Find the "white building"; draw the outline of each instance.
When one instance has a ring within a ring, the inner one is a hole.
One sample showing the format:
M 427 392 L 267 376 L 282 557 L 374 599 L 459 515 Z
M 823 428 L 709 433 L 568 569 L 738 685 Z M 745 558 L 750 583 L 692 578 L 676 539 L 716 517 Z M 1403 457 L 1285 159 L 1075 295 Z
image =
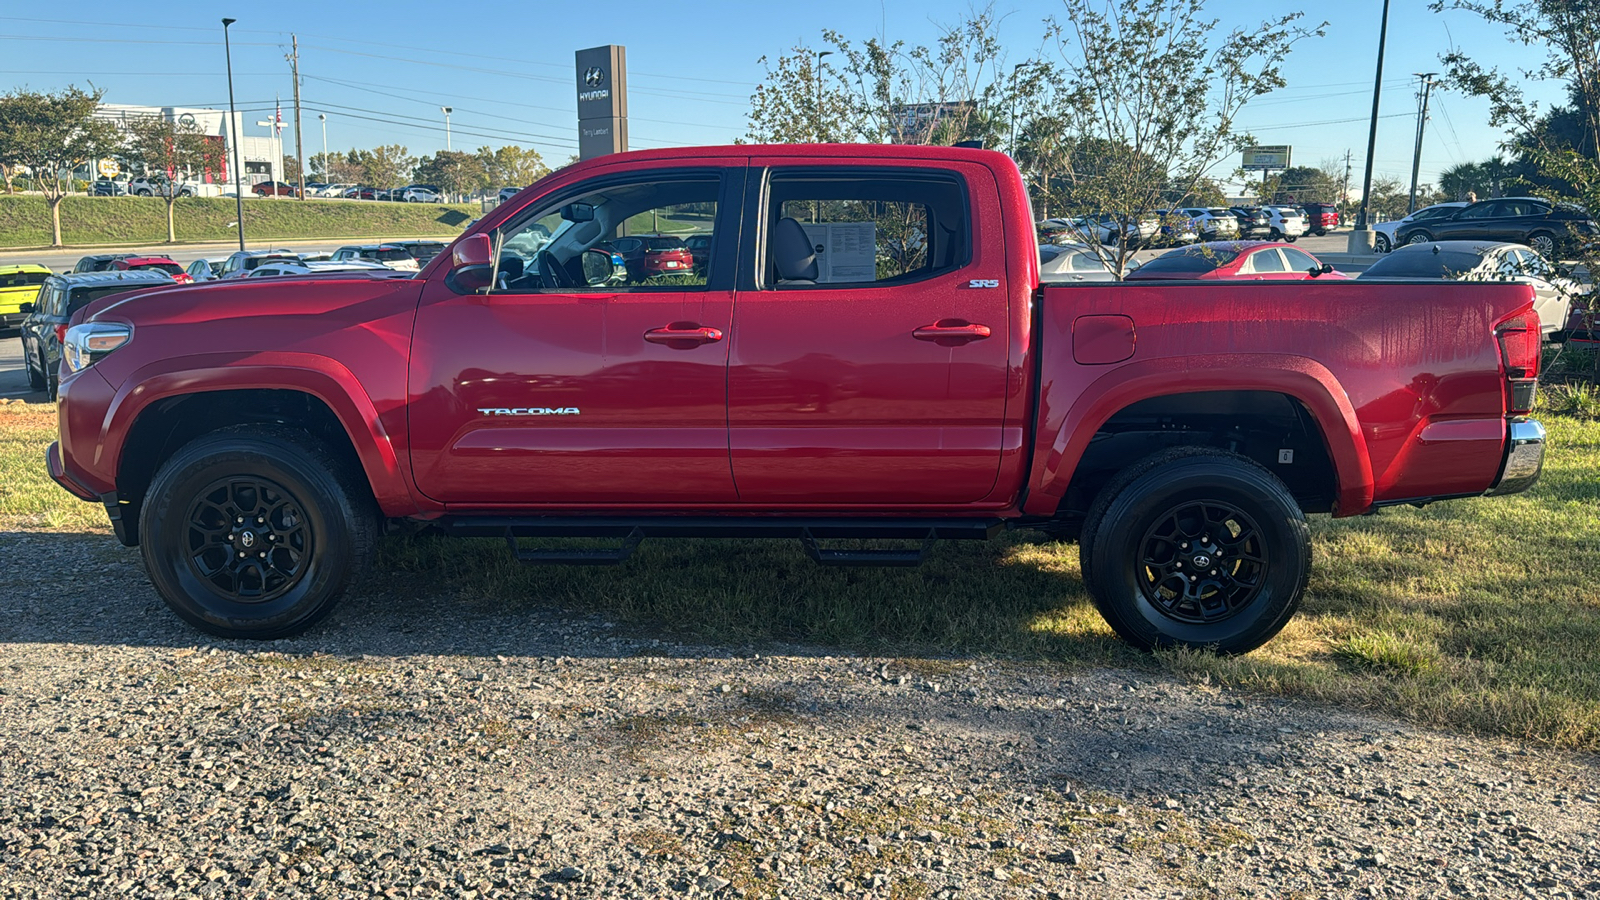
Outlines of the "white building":
M 121 123 L 133 118 L 154 116 L 198 127 L 203 134 L 218 139 L 226 150 L 223 164 L 219 170 L 187 173 L 187 179 L 200 183 L 202 195 L 215 196 L 233 192 L 233 139 L 237 137 L 243 173 L 241 180 L 246 190 L 255 183 L 284 180 L 282 136 L 254 136 L 243 134 L 244 122 L 241 114 L 233 115 L 233 129 L 228 129 L 229 115 L 228 111 L 204 108 L 159 107 L 118 104 L 102 104 L 97 112 L 98 117 Z M 100 174 L 100 165 L 111 161 L 97 161 L 89 166 L 89 181 Z

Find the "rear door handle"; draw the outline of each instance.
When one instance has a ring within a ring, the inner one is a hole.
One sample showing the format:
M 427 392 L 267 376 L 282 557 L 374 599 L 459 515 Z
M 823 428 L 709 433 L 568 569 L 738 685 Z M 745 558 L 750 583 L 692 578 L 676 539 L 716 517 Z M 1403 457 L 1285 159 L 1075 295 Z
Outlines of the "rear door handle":
M 919 340 L 930 341 L 942 346 L 959 346 L 974 341 L 985 339 L 991 336 L 992 332 L 988 326 L 969 322 L 962 319 L 949 318 L 939 320 L 932 325 L 923 326 L 914 330 L 913 337 Z
M 704 344 L 717 342 L 723 340 L 723 332 L 718 329 L 700 326 L 689 322 L 677 322 L 664 327 L 647 330 L 643 336 L 646 342 L 668 346 L 673 349 L 690 349 Z

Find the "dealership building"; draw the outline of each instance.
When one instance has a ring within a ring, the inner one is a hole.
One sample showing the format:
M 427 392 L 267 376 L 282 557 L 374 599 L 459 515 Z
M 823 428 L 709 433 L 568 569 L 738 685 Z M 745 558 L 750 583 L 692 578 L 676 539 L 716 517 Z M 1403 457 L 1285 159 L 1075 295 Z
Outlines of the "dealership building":
M 232 116 L 233 128 L 229 128 L 230 115 L 227 111 L 207 108 L 164 107 L 117 104 L 102 104 L 96 112 L 97 117 L 121 124 L 141 117 L 158 117 L 198 128 L 201 133 L 215 140 L 226 150 L 217 169 L 182 174 L 183 179 L 199 184 L 202 195 L 216 196 L 232 192 L 233 139 L 237 138 L 243 183 L 246 187 L 259 182 L 284 180 L 282 135 L 253 136 L 243 135 L 244 123 L 238 113 Z M 87 180 L 104 175 L 127 175 L 114 160 L 97 160 L 86 165 L 79 175 Z

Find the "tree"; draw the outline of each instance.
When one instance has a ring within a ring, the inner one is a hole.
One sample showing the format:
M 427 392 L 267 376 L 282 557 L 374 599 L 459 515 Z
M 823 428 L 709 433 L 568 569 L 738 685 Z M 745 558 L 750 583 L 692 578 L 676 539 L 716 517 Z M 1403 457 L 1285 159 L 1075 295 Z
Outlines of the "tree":
M 391 188 L 399 186 L 406 180 L 415 167 L 417 160 L 408 153 L 407 148 L 401 145 L 385 145 L 369 150 L 351 150 L 351 162 L 360 167 L 367 183 L 379 188 Z
M 94 115 L 105 91 L 98 89 L 84 90 L 70 86 L 56 94 L 14 90 L 0 97 L 0 166 L 27 168 L 32 175 L 33 187 L 45 195 L 51 214 L 53 246 L 61 246 L 60 204 L 69 189 L 70 181 L 64 186 L 59 175 L 90 160 L 114 155 L 123 138 L 115 125 Z
M 1320 168 L 1296 166 L 1267 177 L 1261 185 L 1261 197 L 1264 202 L 1274 203 L 1333 202 L 1338 199 L 1341 187 L 1339 178 Z
M 313 169 L 322 175 L 325 180 L 331 183 L 346 184 L 360 184 L 366 181 L 366 171 L 357 160 L 358 151 L 353 149 L 347 152 L 333 152 L 326 155 L 314 154 L 311 159 Z
M 504 187 L 526 187 L 550 173 L 550 169 L 536 150 L 515 145 L 507 145 L 494 150 L 486 146 L 480 148 L 475 152 L 484 172 L 483 188 Z
M 1063 0 L 1064 18 L 1047 20 L 1047 32 L 1055 52 L 1051 103 L 1065 122 L 1065 131 L 1078 143 L 1101 140 L 1101 146 L 1123 148 L 1097 172 L 1078 177 L 1074 187 L 1079 212 L 1108 211 L 1140 222 L 1179 195 L 1178 202 L 1194 197 L 1208 170 L 1254 142 L 1236 123 L 1248 102 L 1285 84 L 1281 71 L 1295 43 L 1323 33 L 1325 25 L 1302 27 L 1298 12 L 1218 35 L 1218 20 L 1204 17 L 1204 0 Z M 1111 247 L 1095 246 L 1097 254 L 1119 279 L 1136 249 L 1127 241 Z
M 439 151 L 430 157 L 425 157 L 419 161 L 413 173 L 413 178 L 418 182 L 436 184 L 447 194 L 455 196 L 464 195 L 488 186 L 487 174 L 480 156 L 462 151 Z
M 180 196 L 182 183 L 195 172 L 211 167 L 221 168 L 218 160 L 223 154 L 222 148 L 193 124 L 183 124 L 159 115 L 134 118 L 127 122 L 128 143 L 122 154 L 148 177 L 157 176 L 152 183 L 165 201 L 169 242 L 175 241 L 174 207 Z

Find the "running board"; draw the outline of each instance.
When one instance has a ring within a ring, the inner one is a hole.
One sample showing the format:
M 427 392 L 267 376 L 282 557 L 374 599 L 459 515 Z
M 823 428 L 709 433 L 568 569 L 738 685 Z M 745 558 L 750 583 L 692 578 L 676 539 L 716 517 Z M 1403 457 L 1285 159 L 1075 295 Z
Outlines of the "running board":
M 530 564 L 561 565 L 617 565 L 627 560 L 645 537 L 716 538 L 798 538 L 806 554 L 820 565 L 910 567 L 922 563 L 937 540 L 988 540 L 1005 530 L 1006 522 L 1000 518 L 975 519 L 809 518 L 787 517 L 685 517 L 446 516 L 432 524 L 451 536 L 502 537 L 519 561 Z M 541 537 L 620 537 L 622 545 L 608 549 L 549 550 L 520 548 L 517 539 Z M 888 550 L 823 549 L 818 541 L 838 539 L 890 539 L 922 541 L 920 548 Z

